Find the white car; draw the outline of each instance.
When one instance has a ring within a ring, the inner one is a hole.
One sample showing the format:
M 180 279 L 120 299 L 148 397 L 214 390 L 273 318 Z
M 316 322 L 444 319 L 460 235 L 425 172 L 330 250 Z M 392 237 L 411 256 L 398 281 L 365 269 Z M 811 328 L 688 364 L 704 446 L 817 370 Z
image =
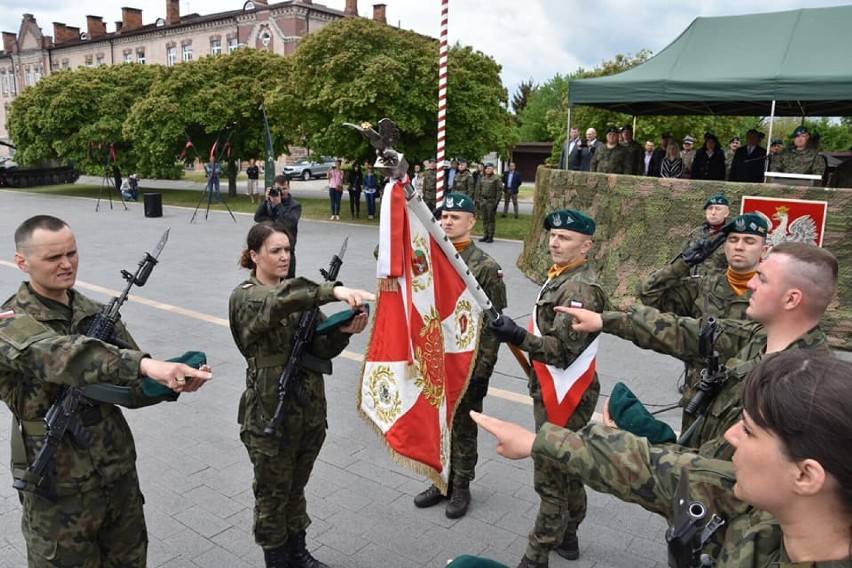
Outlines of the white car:
M 337 159 L 323 156 L 319 162 L 307 159 L 303 159 L 291 165 L 285 166 L 283 172 L 289 179 L 301 179 L 305 181 L 320 177 L 325 177 L 335 164 Z

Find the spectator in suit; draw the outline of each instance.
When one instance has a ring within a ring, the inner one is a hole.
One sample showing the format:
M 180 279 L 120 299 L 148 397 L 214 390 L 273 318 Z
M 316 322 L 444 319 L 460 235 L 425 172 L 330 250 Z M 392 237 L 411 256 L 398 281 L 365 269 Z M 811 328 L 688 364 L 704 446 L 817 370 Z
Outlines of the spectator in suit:
M 593 127 L 586 130 L 586 138 L 585 145 L 581 145 L 581 166 L 579 170 L 589 172 L 591 168 L 592 159 L 597 149 L 605 145 L 602 141 L 597 140 L 597 132 Z
M 704 144 L 696 153 L 692 166 L 692 179 L 715 180 L 719 180 L 724 181 L 726 173 L 724 153 L 720 146 L 719 141 L 717 136 L 711 132 L 706 132 L 704 136 Z
M 661 145 L 653 151 L 653 156 L 652 154 L 650 165 L 646 174 L 647 176 L 661 177 L 660 171 L 663 159 L 665 159 L 669 144 L 674 140 L 670 133 L 666 132 L 661 135 Z
M 764 180 L 767 150 L 760 146 L 760 141 L 765 137 L 764 133 L 754 129 L 750 129 L 746 135 L 746 145 L 738 148 L 734 154 L 731 166 L 729 180 L 741 182 L 762 183 Z
M 523 182 L 522 174 L 516 170 L 516 163 L 510 162 L 508 170 L 503 175 L 504 197 L 504 211 L 501 217 L 506 217 L 508 212 L 510 198 L 513 204 L 514 212 L 514 217 L 518 219 L 518 203 L 517 199 L 520 187 Z
M 652 165 L 652 161 L 655 150 L 655 145 L 653 141 L 649 140 L 645 144 L 645 152 L 643 158 L 643 168 L 642 175 L 648 176 Z
M 582 150 L 579 129 L 576 127 L 572 127 L 569 132 L 569 136 L 564 143 L 560 160 L 560 169 L 565 169 L 577 171 L 581 169 Z

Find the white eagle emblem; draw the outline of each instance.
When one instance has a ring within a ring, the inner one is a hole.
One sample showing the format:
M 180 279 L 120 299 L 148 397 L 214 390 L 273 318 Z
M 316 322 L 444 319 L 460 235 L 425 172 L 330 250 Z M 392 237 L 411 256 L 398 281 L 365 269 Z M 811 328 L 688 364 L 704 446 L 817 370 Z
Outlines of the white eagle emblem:
M 789 208 L 785 206 L 776 207 L 776 213 L 770 218 L 760 211 L 754 211 L 757 215 L 761 216 L 767 223 L 770 229 L 767 235 L 767 245 L 773 247 L 786 241 L 801 242 L 816 245 L 818 234 L 816 221 L 809 215 L 803 215 L 796 218 L 791 222 L 789 218 Z M 778 222 L 776 226 L 773 220 Z

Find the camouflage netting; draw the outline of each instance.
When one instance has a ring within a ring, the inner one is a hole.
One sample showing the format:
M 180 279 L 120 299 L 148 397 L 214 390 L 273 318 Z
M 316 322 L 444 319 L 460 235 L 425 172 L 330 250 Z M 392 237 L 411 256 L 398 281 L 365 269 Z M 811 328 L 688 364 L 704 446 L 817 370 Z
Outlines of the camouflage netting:
M 518 260 L 518 266 L 529 279 L 541 283 L 551 263 L 548 251 L 547 235 L 543 225 L 545 214 L 556 209 L 571 207 L 587 212 L 597 220 L 596 242 L 592 255 L 604 288 L 611 294 L 614 305 L 625 308 L 635 302 L 638 283 L 681 251 L 689 231 L 703 221 L 703 204 L 708 196 L 724 192 L 731 202 L 732 217 L 739 212 L 741 195 L 782 197 L 829 201 L 823 246 L 835 254 L 840 266 L 838 293 L 823 321 L 833 347 L 852 351 L 852 239 L 852 190 L 843 189 L 828 191 L 821 188 L 792 187 L 773 184 L 732 183 L 583 173 L 539 167 L 536 178 L 536 188 L 532 227 L 524 242 L 524 250 Z

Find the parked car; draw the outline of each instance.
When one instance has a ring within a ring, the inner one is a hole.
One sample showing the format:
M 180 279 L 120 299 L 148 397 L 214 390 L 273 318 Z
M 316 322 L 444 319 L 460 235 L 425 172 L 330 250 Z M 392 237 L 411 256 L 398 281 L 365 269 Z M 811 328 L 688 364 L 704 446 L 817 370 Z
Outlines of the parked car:
M 313 161 L 310 159 L 303 159 L 291 165 L 285 166 L 283 173 L 290 179 L 300 179 L 307 181 L 314 178 L 325 177 L 335 164 L 335 158 L 322 156 L 320 162 Z

